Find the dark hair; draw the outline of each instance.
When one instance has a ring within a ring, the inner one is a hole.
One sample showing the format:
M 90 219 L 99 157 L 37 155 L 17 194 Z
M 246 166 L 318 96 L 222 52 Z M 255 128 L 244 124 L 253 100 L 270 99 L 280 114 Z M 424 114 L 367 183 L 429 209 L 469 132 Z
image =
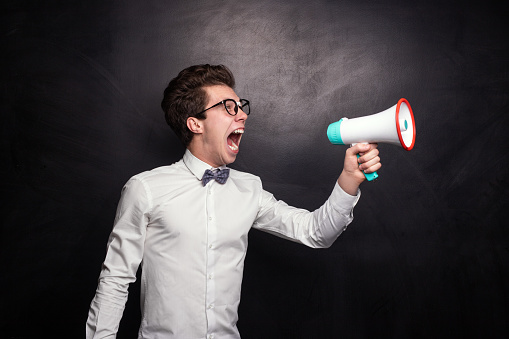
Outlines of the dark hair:
M 196 114 L 204 110 L 207 102 L 207 95 L 204 89 L 205 86 L 220 85 L 226 85 L 233 89 L 235 82 L 233 75 L 229 69 L 223 65 L 215 65 L 204 64 L 189 67 L 181 71 L 178 76 L 171 80 L 164 92 L 164 97 L 162 101 L 161 106 L 164 112 L 166 121 L 176 134 L 186 148 L 192 140 L 193 134 L 187 127 L 187 118 L 193 116 L 202 120 L 206 118 L 206 112 L 200 114 Z

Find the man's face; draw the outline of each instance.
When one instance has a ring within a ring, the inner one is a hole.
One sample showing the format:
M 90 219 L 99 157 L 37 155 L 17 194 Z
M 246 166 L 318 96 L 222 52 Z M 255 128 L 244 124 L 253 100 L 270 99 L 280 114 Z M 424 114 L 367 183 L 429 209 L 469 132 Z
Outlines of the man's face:
M 194 155 L 214 167 L 218 167 L 222 165 L 226 165 L 234 162 L 239 151 L 239 146 L 242 135 L 244 132 L 245 122 L 248 117 L 239 106 L 238 113 L 234 116 L 230 115 L 222 104 L 211 109 L 206 112 L 206 119 L 200 121 L 203 127 L 200 141 L 197 145 L 199 154 Z M 233 99 L 238 102 L 239 98 L 231 88 L 225 85 L 206 86 L 205 89 L 208 99 L 205 108 L 210 107 L 226 99 Z M 234 109 L 229 109 L 232 114 Z

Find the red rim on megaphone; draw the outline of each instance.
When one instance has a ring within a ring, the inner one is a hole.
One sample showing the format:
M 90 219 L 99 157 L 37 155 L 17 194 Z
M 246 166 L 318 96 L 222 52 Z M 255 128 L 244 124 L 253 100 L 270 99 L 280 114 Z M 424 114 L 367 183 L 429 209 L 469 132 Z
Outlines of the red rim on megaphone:
M 415 122 L 412 109 L 409 103 L 406 99 L 402 98 L 398 101 L 397 105 L 395 117 L 396 121 L 396 128 L 401 145 L 405 150 L 410 151 L 414 147 L 415 143 L 415 134 L 416 136 Z M 411 133 L 402 134 L 408 130 L 407 119 L 404 115 L 410 115 L 410 119 L 412 124 L 412 128 Z M 402 113 L 404 119 L 400 119 L 400 112 Z M 404 125 L 401 127 L 401 120 Z

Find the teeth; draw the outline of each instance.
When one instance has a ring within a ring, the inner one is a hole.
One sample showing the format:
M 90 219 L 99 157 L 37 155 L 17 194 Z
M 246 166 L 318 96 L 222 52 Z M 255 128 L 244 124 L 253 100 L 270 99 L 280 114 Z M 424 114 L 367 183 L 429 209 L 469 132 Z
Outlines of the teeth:
M 228 145 L 229 148 L 233 151 L 239 150 L 237 149 L 239 148 L 237 144 L 234 144 L 236 143 L 232 141 L 232 145 Z
M 244 132 L 244 130 L 242 129 L 237 129 L 235 130 L 231 133 L 238 134 L 243 134 Z

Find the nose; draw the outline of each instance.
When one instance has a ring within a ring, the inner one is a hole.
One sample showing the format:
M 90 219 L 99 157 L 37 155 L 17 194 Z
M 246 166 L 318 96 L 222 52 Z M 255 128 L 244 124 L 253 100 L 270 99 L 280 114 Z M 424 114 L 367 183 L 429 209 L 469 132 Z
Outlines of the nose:
M 238 113 L 235 115 L 236 121 L 243 121 L 247 120 L 248 116 L 242 109 L 240 106 L 238 109 Z

